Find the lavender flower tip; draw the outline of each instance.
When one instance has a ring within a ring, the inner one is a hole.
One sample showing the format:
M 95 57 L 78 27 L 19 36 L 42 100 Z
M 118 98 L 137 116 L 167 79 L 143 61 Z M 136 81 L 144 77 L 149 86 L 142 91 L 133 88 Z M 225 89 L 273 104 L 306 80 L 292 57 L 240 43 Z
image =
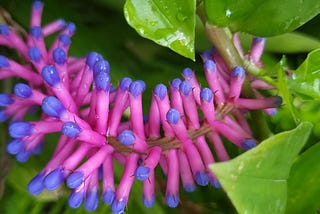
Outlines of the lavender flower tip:
M 71 138 L 73 138 L 77 136 L 81 131 L 81 128 L 78 126 L 79 125 L 73 122 L 67 122 L 63 124 L 61 131 L 63 134 Z
M 111 208 L 114 213 L 118 214 L 122 214 L 124 211 L 127 201 L 127 199 L 123 198 L 119 200 L 117 200 L 117 199 L 113 201 Z
M 201 99 L 207 101 L 205 102 L 210 102 L 213 98 L 213 94 L 211 89 L 207 88 L 203 88 L 202 90 L 201 88 L 200 97 Z
M 43 181 L 44 177 L 42 173 L 40 173 L 36 175 L 28 184 L 27 189 L 28 187 L 28 191 L 31 195 L 35 195 L 33 196 L 40 194 L 44 188 Z
M 149 208 L 153 207 L 153 206 L 155 202 L 155 198 L 153 195 L 151 198 L 147 199 L 146 198 L 144 195 L 143 196 L 142 201 L 143 199 L 143 205 L 144 203 L 145 207 Z
M 110 90 L 110 85 L 111 79 L 109 73 L 104 72 L 100 72 L 100 73 L 94 76 L 94 80 L 96 87 L 97 90 L 101 90 L 105 91 L 105 92 Z
M 276 96 L 274 101 L 274 105 L 275 104 L 279 106 L 282 104 L 283 100 L 281 96 Z
M 174 208 L 178 206 L 179 202 L 179 194 L 172 195 L 168 194 L 166 196 L 166 201 L 167 205 L 171 208 Z
M 128 77 L 123 77 L 125 78 L 122 78 L 120 82 L 119 87 L 122 91 L 127 91 L 125 90 L 129 89 L 130 86 L 132 82 L 132 79 Z
M 109 65 L 108 61 L 104 60 L 100 60 L 96 62 L 93 67 L 94 76 L 95 76 L 101 73 L 108 73 L 109 75 L 110 69 L 110 63 Z
M 14 122 L 9 125 L 9 133 L 11 137 L 16 138 L 22 138 L 26 136 L 28 136 L 32 133 L 33 129 L 31 123 L 27 122 Z
M 249 150 L 255 147 L 256 145 L 255 141 L 253 139 L 249 139 L 241 143 L 241 147 L 245 150 Z
M 104 59 L 103 58 L 100 54 L 99 54 L 96 52 L 89 52 L 91 53 L 87 54 L 86 61 L 86 63 L 91 70 L 93 70 L 93 68 L 96 63 L 97 62 Z
M 39 142 L 33 150 L 33 154 L 37 154 L 36 155 L 41 153 L 43 148 L 43 142 L 40 142 L 40 144 Z
M 35 0 L 32 5 L 33 8 L 37 9 L 41 9 L 43 7 L 43 3 L 41 1 Z
M 256 44 L 262 42 L 260 43 L 265 43 L 266 39 L 266 38 L 259 37 L 255 37 L 254 39 L 253 37 L 253 44 Z
M 66 181 L 67 186 L 72 189 L 79 187 L 84 181 L 84 174 L 82 172 L 78 171 L 76 171 L 69 175 L 69 176 Z
M 164 99 L 167 94 L 167 89 L 165 85 L 163 84 L 159 84 L 154 88 L 154 92 L 156 96 L 157 96 L 162 100 Z
M 36 47 L 33 47 L 29 48 L 28 52 L 28 56 L 29 56 L 31 60 L 37 63 L 39 62 L 41 58 L 41 54 L 40 50 Z
M 175 89 L 179 89 L 179 87 L 182 81 L 180 80 L 182 79 L 176 78 L 174 79 L 170 82 L 172 87 Z
M 28 98 L 32 96 L 32 92 L 31 88 L 27 85 L 23 83 L 19 83 L 14 86 L 14 94 L 19 97 L 27 99 Z
M 8 143 L 6 148 L 8 153 L 12 155 L 16 155 L 17 154 L 23 150 L 24 144 L 20 139 L 14 139 L 12 140 Z
M 135 179 L 136 177 L 139 181 L 143 181 L 147 179 L 148 179 L 150 172 L 150 168 L 145 166 L 140 166 L 136 169 L 135 174 Z
M 185 95 L 187 95 L 191 92 L 192 88 L 192 87 L 191 83 L 187 81 L 183 81 L 180 85 L 179 88 L 181 92 Z
M 74 33 L 76 29 L 76 25 L 72 22 L 68 22 L 67 25 L 68 30 L 70 34 L 73 34 Z
M 201 57 L 203 61 L 204 62 L 205 62 L 211 58 L 211 52 L 209 51 L 204 51 L 201 55 Z
M 215 72 L 216 70 L 216 63 L 212 60 L 207 60 L 204 64 L 204 70 L 207 72 Z
M 77 191 L 73 190 L 68 199 L 68 203 L 71 208 L 76 208 L 80 207 L 80 206 L 82 202 L 84 197 L 84 192 L 82 188 L 80 191 Z
M 113 200 L 114 201 L 115 196 L 115 192 L 113 190 L 110 189 L 106 190 L 103 194 L 103 198 L 102 198 L 104 203 L 106 204 L 110 204 L 108 205 L 112 204 Z
M 195 186 L 192 184 L 186 184 L 184 187 L 185 191 L 188 192 L 194 192 L 195 190 Z
M 217 189 L 220 189 L 221 187 L 221 185 L 219 181 L 215 178 L 214 178 L 212 179 L 211 180 L 211 185 Z
M 196 172 L 195 179 L 196 183 L 201 186 L 205 186 L 208 185 L 209 181 L 209 177 L 206 173 L 202 172 Z
M 53 191 L 57 189 L 63 182 L 65 178 L 65 176 L 64 172 L 61 168 L 57 168 L 51 172 L 44 178 L 44 182 L 43 182 L 46 189 L 50 190 L 48 191 Z
M 14 102 L 10 95 L 10 94 L 3 93 L 1 94 L 0 95 L 0 106 L 4 107 L 9 105 L 13 103 Z
M 190 68 L 185 68 L 182 73 L 182 75 L 186 78 L 192 78 L 193 76 L 193 70 Z
M 42 110 L 47 114 L 50 116 L 54 117 L 59 118 L 61 117 L 62 113 L 66 111 L 65 107 L 62 104 L 56 97 L 52 96 L 47 96 L 47 97 L 43 99 L 42 104 Z
M 30 33 L 32 36 L 33 37 L 36 39 L 40 39 L 42 35 L 42 30 L 40 26 L 34 26 L 30 29 Z
M 0 55 L 0 68 L 5 68 L 10 66 L 8 61 L 6 57 L 2 55 Z
M 131 94 L 135 97 L 136 97 L 142 93 L 145 89 L 145 84 L 143 84 L 144 82 L 140 80 L 139 81 L 135 81 L 130 84 L 129 90 Z
M 58 65 L 62 65 L 66 62 L 67 58 L 66 54 L 64 50 L 62 48 L 58 47 L 57 49 L 56 47 L 53 51 L 53 56 L 54 62 L 58 64 Z
M 179 111 L 173 108 L 172 108 L 167 112 L 166 117 L 167 121 L 172 124 L 177 124 L 180 118 L 180 114 Z
M 135 140 L 135 138 L 134 133 L 130 130 L 126 130 L 122 131 L 118 136 L 118 139 L 120 142 L 121 143 L 124 145 L 129 146 L 133 144 Z
M 6 121 L 9 117 L 10 116 L 6 114 L 5 110 L 0 110 L 0 122 L 2 122 Z
M 243 78 L 245 76 L 245 72 L 244 68 L 240 66 L 237 66 L 233 68 L 231 73 L 231 77 L 234 78 Z
M 5 36 L 9 35 L 9 28 L 7 24 L 1 24 L 0 27 L 0 33 L 1 35 L 5 35 Z
M 42 77 L 45 81 L 48 84 L 52 87 L 53 87 L 61 81 L 59 75 L 59 74 L 55 66 L 51 65 L 48 65 L 43 68 L 41 73 Z
M 138 82 L 142 85 L 143 91 L 147 90 L 146 89 L 146 83 L 142 80 L 135 80 Z
M 62 46 L 66 46 L 69 45 L 71 40 L 69 36 L 67 34 L 63 34 L 59 36 L 59 41 L 64 45 Z M 65 23 L 63 19 L 64 24 L 65 26 Z
M 94 190 L 87 190 L 85 199 L 84 204 L 85 209 L 89 211 L 95 211 L 97 209 L 99 201 L 99 197 L 98 192 L 95 188 Z
M 31 152 L 27 150 L 23 150 L 19 152 L 16 156 L 16 160 L 21 163 L 25 163 L 29 158 L 31 154 Z

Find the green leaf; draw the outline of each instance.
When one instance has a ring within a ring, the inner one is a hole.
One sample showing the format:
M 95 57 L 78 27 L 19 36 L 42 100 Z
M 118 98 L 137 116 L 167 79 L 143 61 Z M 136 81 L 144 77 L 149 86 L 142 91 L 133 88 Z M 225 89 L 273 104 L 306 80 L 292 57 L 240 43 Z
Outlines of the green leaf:
M 303 95 L 312 99 L 320 99 L 320 48 L 309 53 L 306 59 L 299 67 L 294 73 L 292 79 L 289 80 L 288 83 L 290 90 L 298 94 Z
M 319 182 L 320 172 L 319 155 L 320 157 L 320 143 L 317 143 L 301 155 L 294 163 L 288 181 L 288 194 L 287 213 L 317 213 L 320 207 L 320 202 L 319 198 L 320 188 Z
M 218 26 L 228 26 L 235 31 L 242 31 L 261 36 L 273 36 L 292 31 L 302 25 L 315 16 L 320 12 L 320 1 L 308 0 L 300 1 L 302 0 L 222 0 L 205 0 L 205 10 L 209 21 Z
M 168 47 L 174 51 L 184 56 L 194 60 L 195 56 L 194 44 L 195 30 L 195 0 L 178 0 L 174 1 L 166 0 L 127 0 L 124 7 L 124 11 L 125 17 L 130 26 L 131 26 L 143 37 L 150 39 L 163 46 Z
M 287 181 L 292 162 L 299 152 L 307 140 L 312 127 L 311 123 L 301 123 L 296 129 L 278 134 L 264 141 L 257 147 L 247 152 L 228 162 L 213 164 L 211 168 L 230 198 L 239 213 L 253 214 L 276 214 L 285 212 L 287 196 Z

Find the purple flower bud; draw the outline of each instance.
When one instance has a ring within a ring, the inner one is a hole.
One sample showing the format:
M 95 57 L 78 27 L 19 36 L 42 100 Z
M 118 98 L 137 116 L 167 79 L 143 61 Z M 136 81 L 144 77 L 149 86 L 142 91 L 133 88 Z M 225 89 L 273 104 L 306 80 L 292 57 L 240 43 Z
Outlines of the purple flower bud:
M 179 89 L 179 87 L 182 81 L 180 80 L 182 79 L 176 78 L 171 81 L 171 86 L 176 89 Z
M 2 55 L 0 55 L 0 68 L 4 68 L 9 67 L 9 63 L 6 57 Z
M 119 200 L 114 200 L 112 204 L 111 208 L 114 213 L 123 213 L 126 205 L 127 201 L 126 199 L 121 199 Z
M 130 130 L 126 130 L 122 131 L 118 136 L 118 139 L 120 142 L 121 143 L 124 145 L 129 146 L 133 144 L 135 140 L 135 138 L 134 133 Z
M 196 172 L 195 179 L 196 183 L 201 186 L 205 186 L 208 185 L 209 181 L 209 177 L 206 173 L 202 172 Z
M 135 97 L 136 97 L 140 94 L 145 90 L 145 84 L 142 83 L 142 81 L 135 81 L 131 83 L 129 89 L 130 93 Z
M 120 81 L 119 88 L 123 91 L 127 90 L 127 88 L 128 90 L 132 82 L 132 79 L 127 77 L 124 78 Z
M 67 25 L 67 26 L 69 33 L 73 34 L 74 33 L 76 29 L 76 25 L 72 22 L 68 22 Z
M 66 62 L 67 58 L 66 54 L 64 50 L 62 48 L 58 47 L 57 49 L 56 47 L 53 51 L 53 56 L 54 62 L 58 64 L 58 65 L 62 65 Z
M 210 72 L 215 72 L 216 70 L 216 65 L 214 61 L 212 60 L 207 60 L 204 64 L 204 70 Z
M 104 60 L 100 60 L 96 62 L 93 67 L 94 76 L 95 76 L 101 73 L 105 73 L 109 74 L 110 70 L 110 66 L 108 62 L 109 61 Z
M 209 102 L 213 99 L 213 94 L 211 89 L 207 88 L 203 88 L 202 90 L 201 88 L 200 97 L 201 99 L 206 101 Z
M 174 208 L 178 206 L 179 202 L 179 196 L 178 194 L 174 195 L 168 195 L 170 194 L 166 195 L 166 202 L 169 207 Z
M 29 56 L 31 60 L 37 63 L 39 62 L 41 58 L 41 54 L 40 50 L 36 47 L 33 47 L 29 48 L 28 52 L 28 56 Z
M 113 190 L 109 189 L 105 191 L 103 195 L 103 202 L 106 204 L 110 204 L 108 205 L 112 204 L 113 200 L 114 201 L 115 196 L 115 192 Z
M 266 39 L 267 38 L 255 37 L 253 39 L 253 45 L 254 45 L 261 42 L 264 43 L 265 43 Z
M 96 87 L 97 90 L 102 90 L 106 92 L 107 91 L 110 89 L 110 83 L 111 81 L 109 73 L 103 72 L 101 72 L 99 73 L 94 76 L 94 80 Z
M 155 202 L 155 198 L 153 195 L 148 201 L 143 195 L 143 203 L 145 206 L 145 207 L 149 208 L 153 207 L 153 206 Z
M 31 154 L 31 152 L 26 150 L 23 150 L 19 152 L 16 156 L 16 160 L 21 163 L 22 163 L 26 162 L 29 158 Z
M 187 192 L 194 192 L 195 190 L 195 186 L 192 184 L 188 184 L 184 186 L 184 190 Z
M 84 204 L 85 209 L 89 211 L 93 211 L 97 209 L 99 201 L 99 197 L 98 192 L 97 190 L 87 190 L 85 199 Z
M 43 7 L 43 3 L 40 1 L 37 0 L 33 2 L 32 7 L 36 9 L 41 9 Z
M 241 147 L 245 150 L 249 150 L 255 147 L 256 145 L 255 141 L 253 139 L 249 139 L 241 143 Z
M 150 172 L 150 168 L 145 166 L 140 166 L 136 169 L 135 174 L 135 178 L 136 178 L 141 181 L 143 181 L 147 179 L 148 179 Z
M 84 192 L 82 188 L 80 191 L 75 191 L 77 190 L 72 191 L 72 192 L 69 197 L 68 199 L 68 203 L 71 208 L 76 208 L 80 207 L 81 203 L 82 203 L 84 196 Z
M 31 134 L 33 130 L 31 123 L 27 122 L 14 122 L 9 125 L 9 133 L 11 137 L 16 138 L 22 138 Z
M 188 81 L 184 81 L 180 84 L 179 88 L 184 95 L 188 95 L 191 91 L 192 90 L 192 86 L 191 83 L 188 82 Z
M 220 182 L 216 179 L 215 178 L 211 180 L 211 185 L 216 188 L 219 189 L 221 188 L 221 186 Z
M 31 28 L 30 33 L 35 39 L 40 39 L 42 35 L 42 31 L 41 27 L 37 26 L 35 26 Z
M 231 77 L 234 78 L 243 78 L 245 74 L 245 69 L 244 71 L 243 67 L 239 66 L 237 66 L 233 68 L 231 73 Z
M 40 142 L 40 144 L 39 142 L 33 150 L 33 154 L 40 154 L 42 152 L 43 146 L 43 142 Z
M 10 116 L 6 114 L 5 110 L 0 110 L 0 122 L 2 122 L 6 121 L 9 117 Z
M 43 181 L 44 177 L 42 173 L 40 173 L 36 175 L 28 184 L 28 192 L 32 195 L 37 195 L 41 193 L 44 188 Z
M 65 107 L 62 104 L 56 97 L 52 96 L 47 96 L 47 97 L 43 99 L 42 104 L 42 110 L 47 114 L 50 116 L 58 118 L 60 118 L 62 113 L 66 111 Z
M 96 52 L 91 52 L 87 55 L 86 59 L 86 63 L 91 70 L 93 70 L 94 65 L 99 61 L 104 59 L 103 58 L 100 54 L 99 54 Z
M 164 99 L 167 93 L 167 89 L 165 85 L 163 84 L 158 84 L 154 89 L 154 93 L 162 100 Z
M 63 124 L 61 132 L 65 135 L 71 138 L 73 138 L 77 136 L 81 131 L 81 128 L 78 126 L 79 125 L 73 122 L 67 122 Z
M 76 171 L 69 175 L 69 176 L 66 181 L 67 186 L 72 189 L 79 187 L 84 181 L 84 174 L 82 172 Z
M 185 68 L 182 73 L 182 74 L 186 79 L 194 77 L 193 76 L 193 70 L 190 68 Z
M 4 107 L 9 105 L 13 103 L 15 101 L 11 98 L 10 94 L 7 94 L 4 93 L 0 94 L 0 106 Z
M 5 35 L 5 36 L 9 35 L 9 28 L 7 24 L 1 24 L 0 27 L 0 33 L 1 35 Z
M 279 107 L 281 105 L 283 101 L 281 96 L 276 96 L 275 101 L 274 99 L 274 104 L 278 105 Z
M 7 146 L 8 147 L 6 147 L 9 154 L 15 155 L 22 151 L 24 146 L 24 143 L 19 139 L 15 139 L 11 141 L 10 141 Z
M 43 68 L 41 73 L 42 77 L 45 81 L 48 84 L 52 87 L 53 87 L 61 81 L 59 75 L 58 71 L 56 70 L 55 66 L 51 65 L 48 65 Z
M 63 34 L 59 36 L 59 41 L 64 45 L 62 46 L 66 46 L 69 45 L 71 40 L 69 36 L 67 34 Z
M 167 112 L 166 117 L 167 121 L 172 124 L 177 124 L 180 118 L 180 114 L 179 111 L 173 108 L 172 108 Z
M 19 97 L 27 99 L 28 98 L 32 96 L 32 92 L 31 88 L 27 85 L 23 83 L 19 83 L 14 86 L 14 94 Z
M 144 92 L 146 89 L 146 85 L 144 81 L 142 80 L 137 80 L 135 81 L 141 83 L 143 90 Z
M 61 168 L 57 168 L 51 172 L 44 178 L 44 182 L 43 183 L 45 187 L 46 188 L 50 191 L 53 191 L 57 189 L 63 182 L 65 178 L 65 176 L 64 172 Z

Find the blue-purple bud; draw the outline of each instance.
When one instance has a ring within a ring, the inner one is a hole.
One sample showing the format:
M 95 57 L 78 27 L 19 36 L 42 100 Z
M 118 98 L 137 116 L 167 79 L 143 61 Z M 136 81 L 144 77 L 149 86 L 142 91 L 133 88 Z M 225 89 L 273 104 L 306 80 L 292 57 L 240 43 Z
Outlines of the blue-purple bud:
M 167 94 L 167 87 L 163 84 L 158 84 L 154 89 L 154 94 L 160 98 L 162 100 L 164 99 Z
M 179 88 L 181 92 L 185 95 L 189 95 L 190 91 L 191 93 L 192 87 L 191 83 L 187 81 L 183 81 L 180 85 Z
M 255 147 L 256 145 L 255 141 L 253 139 L 249 139 L 241 143 L 241 147 L 245 150 L 249 150 Z
M 110 63 L 109 65 L 108 61 L 104 60 L 100 60 L 96 62 L 93 67 L 93 72 L 94 76 L 95 76 L 101 73 L 108 73 L 109 75 L 110 69 Z
M 275 101 L 274 99 L 274 104 L 278 105 L 279 106 L 282 104 L 283 100 L 281 96 L 276 96 Z
M 194 77 L 193 76 L 193 70 L 190 68 L 185 68 L 182 73 L 183 76 L 187 79 Z
M 44 177 L 42 173 L 40 173 L 36 175 L 28 184 L 28 192 L 32 195 L 37 195 L 41 193 L 44 188 L 43 181 Z
M 123 77 L 125 78 L 122 78 L 120 82 L 119 87 L 122 91 L 128 90 L 132 82 L 132 79 L 128 77 Z
M 68 22 L 67 25 L 68 30 L 70 34 L 73 34 L 74 33 L 76 29 L 76 25 L 72 22 Z
M 69 175 L 69 176 L 66 181 L 67 186 L 72 189 L 79 187 L 84 181 L 84 176 L 82 172 L 76 171 Z
M 16 155 L 17 154 L 23 150 L 24 145 L 23 141 L 22 141 L 19 139 L 14 139 L 12 140 L 8 143 L 6 148 L 8 153 L 12 155 Z
M 98 61 L 103 60 L 103 57 L 99 54 L 96 52 L 89 52 L 91 53 L 87 54 L 86 59 L 86 63 L 88 67 L 92 70 L 93 70 L 94 66 Z
M 32 96 L 32 92 L 31 88 L 27 85 L 23 83 L 19 83 L 14 86 L 14 94 L 19 97 L 27 99 L 28 98 Z
M 52 171 L 45 177 L 43 182 L 46 189 L 50 190 L 48 191 L 53 191 L 57 189 L 63 182 L 65 178 L 65 176 L 64 171 L 60 168 L 58 168 Z
M 145 207 L 149 208 L 153 207 L 153 206 L 155 202 L 155 198 L 153 195 L 148 201 L 144 196 L 143 194 L 143 203 L 145 206 Z
M 41 54 L 40 50 L 36 47 L 32 47 L 30 48 L 29 48 L 28 52 L 28 56 L 29 56 L 31 60 L 37 63 L 41 60 Z
M 9 35 L 9 28 L 7 24 L 1 24 L 0 27 L 0 33 L 1 35 L 5 35 L 5 36 Z
M 209 181 L 209 177 L 206 173 L 202 172 L 196 172 L 195 179 L 196 183 L 201 186 L 205 186 L 208 185 Z
M 176 78 L 171 81 L 171 86 L 176 89 L 179 89 L 179 87 L 182 81 L 180 80 L 182 79 Z
M 58 65 L 62 65 L 66 62 L 67 58 L 66 54 L 64 50 L 61 48 L 59 47 L 54 49 L 52 55 L 53 53 L 53 56 L 54 62 L 58 64 Z
M 119 214 L 124 212 L 124 211 L 127 201 L 126 199 L 122 199 L 118 200 L 114 200 L 112 204 L 111 208 L 113 212 L 114 213 L 119 213 Z
M 33 26 L 30 31 L 30 33 L 32 36 L 33 37 L 36 39 L 40 39 L 42 35 L 42 30 L 40 26 Z
M 0 106 L 4 107 L 9 105 L 13 103 L 15 101 L 11 98 L 10 94 L 3 93 L 1 94 L 0 95 Z
M 221 184 L 220 183 L 217 179 L 213 178 L 212 180 L 211 178 L 211 185 L 216 188 L 219 189 L 221 188 Z
M 201 99 L 207 101 L 205 102 L 210 102 L 213 98 L 213 94 L 211 89 L 207 88 L 202 88 L 200 92 L 200 97 Z
M 187 184 L 184 186 L 184 190 L 187 192 L 194 192 L 195 190 L 195 186 L 192 184 Z
M 166 117 L 167 121 L 171 124 L 177 124 L 180 118 L 180 114 L 179 111 L 173 108 L 172 108 L 167 112 Z
M 53 117 L 60 118 L 62 113 L 66 111 L 65 107 L 63 105 L 56 97 L 52 96 L 47 96 L 47 97 L 43 99 L 42 104 L 42 108 L 43 112 L 44 112 L 48 115 Z
M 27 150 L 23 150 L 19 152 L 16 156 L 16 160 L 20 163 L 24 163 L 28 160 L 31 155 L 31 151 Z
M 261 42 L 261 43 L 265 43 L 266 39 L 267 38 L 258 37 L 254 37 L 253 40 L 253 45 L 254 45 Z
M 142 86 L 144 92 L 146 89 L 146 83 L 142 80 L 136 80 L 136 82 L 139 82 Z
M 204 70 L 210 72 L 215 72 L 216 70 L 216 63 L 212 60 L 207 60 L 204 64 Z
M 171 194 L 166 195 L 166 202 L 169 207 L 174 208 L 178 206 L 179 202 L 179 195 L 178 193 L 175 195 L 169 195 Z
M 143 93 L 144 89 L 145 89 L 145 85 L 141 83 L 143 82 L 140 81 L 135 81 L 131 83 L 129 89 L 130 93 L 135 97 L 136 97 L 142 93 Z
M 41 142 L 37 144 L 35 148 L 34 147 L 32 152 L 34 153 L 32 154 L 36 154 L 36 155 L 41 153 L 43 149 L 43 142 Z
M 0 110 L 0 122 L 2 122 L 6 121 L 9 117 L 8 113 L 7 115 L 5 111 L 6 110 Z
M 106 190 L 103 194 L 103 198 L 102 198 L 104 203 L 106 204 L 110 204 L 108 205 L 112 204 L 113 200 L 114 201 L 115 196 L 115 192 L 113 190 L 110 189 Z
M 63 124 L 61 132 L 65 135 L 71 138 L 73 138 L 77 136 L 81 131 L 81 128 L 78 126 L 79 125 L 73 122 L 67 122 Z
M 139 181 L 143 181 L 147 179 L 148 179 L 148 178 L 150 174 L 150 168 L 145 166 L 140 166 L 136 169 L 135 174 L 135 178 L 139 180 Z
M 40 1 L 37 0 L 33 2 L 32 7 L 36 9 L 41 9 L 43 7 L 43 3 Z
M 26 136 L 28 136 L 32 133 L 33 129 L 33 127 L 31 123 L 27 122 L 14 122 L 9 125 L 9 133 L 11 137 L 16 138 L 22 138 Z
M 111 79 L 109 73 L 103 72 L 101 72 L 99 73 L 94 76 L 94 80 L 96 87 L 97 90 L 102 90 L 106 92 L 107 91 L 110 89 L 110 85 Z
M 85 209 L 89 211 L 95 211 L 97 209 L 99 201 L 99 197 L 98 192 L 95 188 L 94 190 L 87 190 L 85 199 L 84 204 Z
M 243 67 L 239 66 L 237 66 L 233 68 L 231 72 L 231 77 L 234 78 L 243 78 L 245 74 L 245 69 L 244 71 Z
M 58 71 L 56 70 L 55 66 L 51 65 L 48 65 L 43 68 L 41 73 L 42 77 L 45 81 L 48 84 L 52 87 L 53 87 L 61 81 L 59 75 Z
M 4 68 L 9 67 L 9 63 L 6 57 L 2 55 L 0 55 L 0 68 Z
M 71 208 L 76 208 L 80 207 L 80 206 L 82 202 L 84 197 L 84 192 L 82 188 L 80 191 L 73 190 L 68 199 L 68 203 Z
M 121 143 L 124 145 L 129 146 L 133 144 L 135 140 L 135 138 L 134 133 L 130 130 L 126 130 L 122 131 L 118 136 L 118 139 L 120 142 Z
M 59 37 L 59 41 L 61 42 L 63 46 L 65 46 L 69 45 L 71 40 L 69 36 L 66 34 L 61 34 Z

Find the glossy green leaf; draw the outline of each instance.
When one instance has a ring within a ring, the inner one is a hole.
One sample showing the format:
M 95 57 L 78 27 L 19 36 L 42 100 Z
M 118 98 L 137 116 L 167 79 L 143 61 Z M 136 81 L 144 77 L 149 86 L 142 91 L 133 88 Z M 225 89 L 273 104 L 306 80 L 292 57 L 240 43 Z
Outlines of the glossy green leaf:
M 320 12 L 320 1 L 308 0 L 300 1 L 302 0 L 225 0 L 205 0 L 205 8 L 208 20 L 214 24 L 220 26 L 228 26 L 235 31 L 242 31 L 261 36 L 273 36 L 292 31 L 305 23 Z
M 320 207 L 320 202 L 319 198 L 320 190 L 319 180 L 320 174 L 320 166 L 319 162 L 320 152 L 320 143 L 318 143 L 312 147 L 302 154 L 294 163 L 288 181 L 288 194 L 287 213 L 317 213 Z
M 130 26 L 131 26 L 143 37 L 150 39 L 163 46 L 168 47 L 174 51 L 184 56 L 194 60 L 195 56 L 194 44 L 195 30 L 195 0 L 179 0 L 175 1 L 165 0 L 127 0 L 124 7 L 125 17 Z
M 213 164 L 211 168 L 230 198 L 239 213 L 254 214 L 279 214 L 285 212 L 287 196 L 287 181 L 290 169 L 294 159 L 304 145 L 313 126 L 309 123 L 301 123 L 296 129 L 278 134 L 264 141 L 257 147 L 247 152 L 228 162 Z
M 306 59 L 299 67 L 296 71 L 294 71 L 292 79 L 289 80 L 288 83 L 290 90 L 298 94 L 314 99 L 320 99 L 320 49 L 315 50 L 309 53 Z

